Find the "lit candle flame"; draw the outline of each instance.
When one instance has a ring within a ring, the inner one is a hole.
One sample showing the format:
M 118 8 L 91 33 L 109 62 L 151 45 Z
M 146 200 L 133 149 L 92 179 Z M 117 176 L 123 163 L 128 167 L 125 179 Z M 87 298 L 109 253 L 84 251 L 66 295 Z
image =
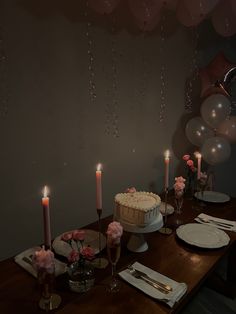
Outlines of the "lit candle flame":
M 45 199 L 48 195 L 48 190 L 47 186 L 45 186 L 44 185 L 43 196 Z
M 165 153 L 164 156 L 165 154 L 165 159 L 169 159 L 170 155 L 170 151 L 168 150 L 167 149 Z
M 102 164 L 100 162 L 97 166 L 97 171 L 101 171 L 102 169 Z
M 202 156 L 200 152 L 195 152 L 194 154 L 197 159 L 201 158 Z

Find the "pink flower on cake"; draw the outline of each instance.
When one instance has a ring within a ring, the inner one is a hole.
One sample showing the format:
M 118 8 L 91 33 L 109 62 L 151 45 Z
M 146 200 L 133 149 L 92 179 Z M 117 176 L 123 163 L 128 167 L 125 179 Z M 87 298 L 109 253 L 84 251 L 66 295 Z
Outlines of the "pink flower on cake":
M 84 241 L 85 235 L 85 231 L 83 230 L 75 230 L 72 232 L 72 236 L 73 240 L 78 241 Z
M 107 245 L 111 247 L 114 246 L 115 246 L 120 244 L 120 240 L 123 233 L 123 228 L 119 222 L 114 221 L 108 225 L 107 234 Z
M 136 188 L 134 187 L 130 187 L 132 188 L 127 188 L 125 192 L 128 193 L 135 193 L 136 192 Z
M 34 267 L 37 269 L 35 270 L 43 269 L 47 271 L 45 272 L 52 273 L 54 272 L 54 255 L 52 251 L 50 250 L 45 250 L 44 247 L 40 250 L 35 252 L 32 259 Z

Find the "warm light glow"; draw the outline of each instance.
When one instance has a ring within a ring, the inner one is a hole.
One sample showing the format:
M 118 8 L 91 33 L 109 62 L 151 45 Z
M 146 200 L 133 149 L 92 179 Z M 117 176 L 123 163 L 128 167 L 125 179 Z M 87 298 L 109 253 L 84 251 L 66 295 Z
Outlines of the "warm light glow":
M 97 171 L 101 171 L 102 169 L 102 164 L 100 162 L 97 166 Z
M 165 159 L 169 159 L 170 155 L 170 151 L 168 150 L 166 150 L 165 155 L 164 153 Z
M 45 199 L 48 195 L 48 190 L 47 186 L 45 186 L 43 192 L 43 196 Z
M 195 152 L 194 154 L 197 159 L 201 158 L 202 156 L 200 152 Z
M 216 111 L 214 110 L 212 110 L 212 117 L 215 118 L 216 116 Z

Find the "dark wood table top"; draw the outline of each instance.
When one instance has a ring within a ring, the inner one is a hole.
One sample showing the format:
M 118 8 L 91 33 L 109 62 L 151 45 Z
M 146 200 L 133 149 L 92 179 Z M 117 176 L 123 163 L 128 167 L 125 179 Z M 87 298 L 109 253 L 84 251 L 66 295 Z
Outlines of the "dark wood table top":
M 236 232 L 230 232 L 226 231 L 230 237 L 230 244 L 226 247 L 215 249 L 203 249 L 191 246 L 178 239 L 174 231 L 171 235 L 164 235 L 158 232 L 153 232 L 145 235 L 149 246 L 148 251 L 141 253 L 134 253 L 127 250 L 126 246 L 129 234 L 125 233 L 122 239 L 122 254 L 117 266 L 118 270 L 125 268 L 130 262 L 137 261 L 177 281 L 186 283 L 188 287 L 187 291 L 183 298 L 171 309 L 165 304 L 151 298 L 132 286 L 121 280 L 121 290 L 116 294 L 109 293 L 106 289 L 111 271 L 110 266 L 103 270 L 96 270 L 96 281 L 94 287 L 88 292 L 84 294 L 77 294 L 69 291 L 66 274 L 56 278 L 55 287 L 56 291 L 62 298 L 62 304 L 55 312 L 62 314 L 85 313 L 129 313 L 134 312 L 138 314 L 151 313 L 178 313 L 188 301 L 194 296 L 197 291 L 217 266 L 220 260 L 235 247 L 236 241 Z M 37 282 L 34 278 L 15 263 L 13 258 L 0 262 L 0 313 L 4 314 L 21 313 L 30 314 L 43 312 L 38 308 L 39 292 Z M 201 211 L 211 215 L 228 219 L 236 220 L 236 199 L 232 199 L 228 202 L 223 204 L 209 204 Z M 184 199 L 184 210 L 181 217 L 185 223 L 194 221 L 194 218 L 201 212 L 191 207 L 197 201 Z M 108 217 L 103 220 L 103 229 L 105 230 L 112 218 Z M 176 217 L 175 214 L 168 217 L 168 223 L 172 224 Z M 97 224 L 95 223 L 85 227 L 97 230 Z M 173 204 L 173 200 L 170 196 L 169 203 Z M 105 249 L 103 253 L 105 256 Z

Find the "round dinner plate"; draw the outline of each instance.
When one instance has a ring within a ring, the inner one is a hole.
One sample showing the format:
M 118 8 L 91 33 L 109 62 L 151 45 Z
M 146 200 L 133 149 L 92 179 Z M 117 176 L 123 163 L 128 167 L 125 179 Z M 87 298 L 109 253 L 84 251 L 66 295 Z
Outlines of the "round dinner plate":
M 56 253 L 65 257 L 68 257 L 72 249 L 72 248 L 77 249 L 76 242 L 72 240 L 72 247 L 66 242 L 62 240 L 61 239 L 62 234 L 55 238 L 52 244 L 53 249 Z M 99 233 L 96 231 L 88 229 L 83 229 L 85 232 L 85 237 L 83 245 L 85 246 L 89 246 L 93 248 L 95 252 L 95 254 L 99 253 Z M 105 236 L 101 233 L 101 250 L 103 250 L 106 246 L 106 240 Z M 68 231 L 68 232 L 72 232 L 73 230 L 72 231 Z
M 194 196 L 198 199 L 202 201 L 214 203 L 224 203 L 229 201 L 230 199 L 230 197 L 226 194 L 214 191 L 204 191 L 203 193 L 199 192 L 195 192 Z
M 228 245 L 230 239 L 229 237 L 224 231 L 214 227 L 202 224 L 192 223 L 188 223 L 190 224 L 181 225 L 176 231 L 177 236 L 184 241 L 189 244 L 203 248 L 219 248 Z

